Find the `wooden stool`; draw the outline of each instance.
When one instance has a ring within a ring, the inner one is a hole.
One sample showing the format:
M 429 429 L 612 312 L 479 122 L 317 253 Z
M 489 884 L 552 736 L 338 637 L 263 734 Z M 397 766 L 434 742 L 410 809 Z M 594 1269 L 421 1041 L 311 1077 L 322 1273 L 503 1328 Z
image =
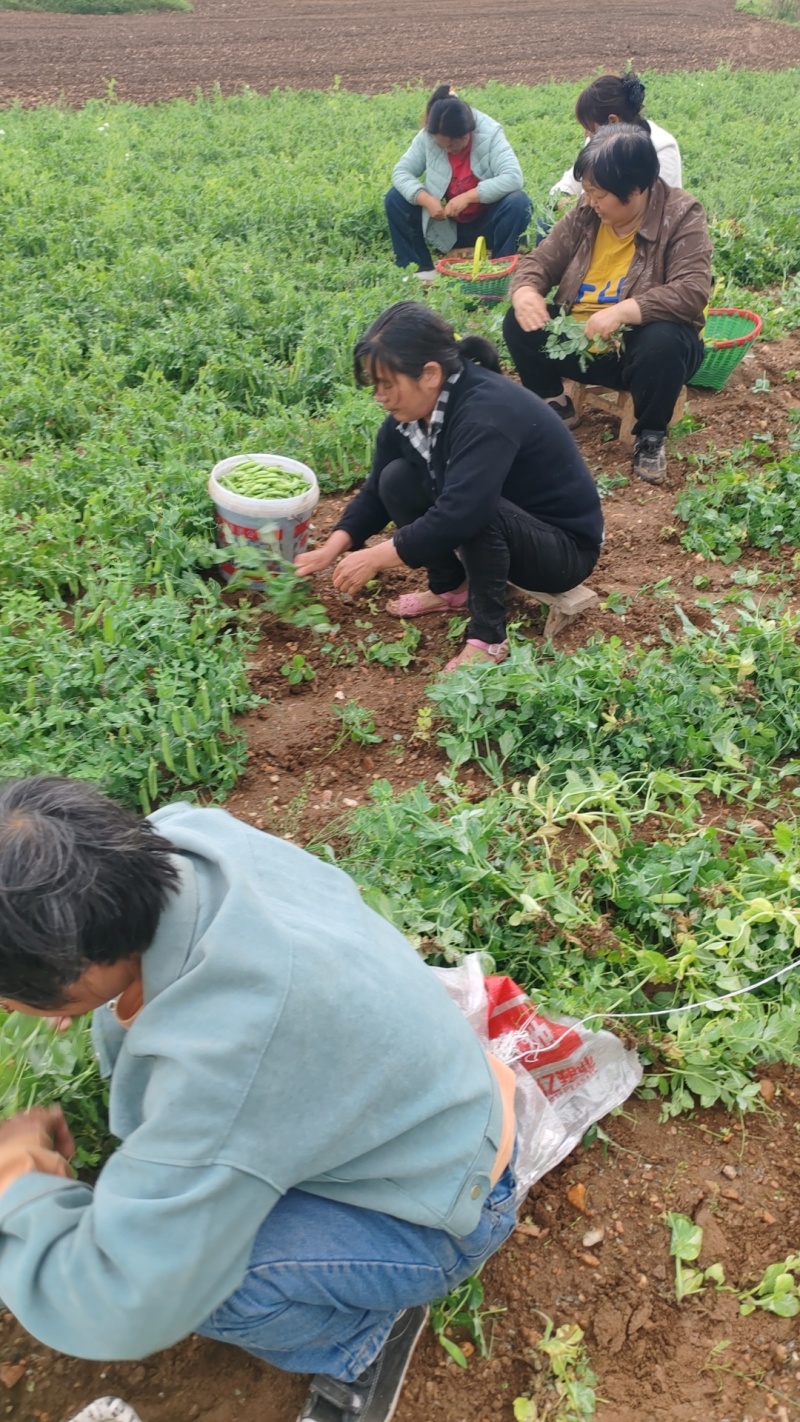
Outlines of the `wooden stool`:
M 599 603 L 599 595 L 584 583 L 561 594 L 552 594 L 519 588 L 514 584 L 515 590 L 531 601 L 546 605 L 549 609 L 544 631 L 545 638 L 553 638 L 580 615 Z
M 627 391 L 617 391 L 600 385 L 587 385 L 572 381 L 566 381 L 576 414 L 581 414 L 586 406 L 617 415 L 620 419 L 619 440 L 624 446 L 633 446 L 635 439 L 632 427 L 635 419 L 632 398 Z M 679 395 L 670 421 L 670 425 L 683 416 L 687 397 L 687 388 L 683 386 Z

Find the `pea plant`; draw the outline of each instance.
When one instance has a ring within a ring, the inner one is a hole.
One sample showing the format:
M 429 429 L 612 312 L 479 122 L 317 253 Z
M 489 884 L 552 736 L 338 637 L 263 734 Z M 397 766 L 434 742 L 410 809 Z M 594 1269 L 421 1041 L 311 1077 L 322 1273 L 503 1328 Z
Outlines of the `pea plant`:
M 342 706 L 334 706 L 334 713 L 340 721 L 340 727 L 331 749 L 333 751 L 340 749 L 347 739 L 359 745 L 379 744 L 383 738 L 377 731 L 373 714 L 366 708 L 351 700 Z
M 588 368 L 589 362 L 594 355 L 620 351 L 624 340 L 624 333 L 629 327 L 621 327 L 609 337 L 594 336 L 587 337 L 584 327 L 584 323 L 562 309 L 558 316 L 551 318 L 547 323 L 545 328 L 548 333 L 545 345 L 545 351 L 552 359 L 566 359 L 576 354 L 581 372 L 585 373 Z

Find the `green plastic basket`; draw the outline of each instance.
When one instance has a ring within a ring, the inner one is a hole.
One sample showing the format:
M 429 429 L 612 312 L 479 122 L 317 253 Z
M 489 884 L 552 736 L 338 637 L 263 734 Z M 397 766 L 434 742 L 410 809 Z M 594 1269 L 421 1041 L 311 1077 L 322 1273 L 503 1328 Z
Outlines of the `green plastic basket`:
M 511 276 L 519 262 L 517 254 L 502 258 L 484 259 L 480 264 L 482 270 L 474 271 L 475 264 L 473 258 L 444 258 L 437 262 L 436 269 L 442 276 L 461 283 L 465 292 L 483 302 L 492 303 L 501 302 L 507 297 Z
M 705 345 L 705 355 L 701 366 L 688 383 L 692 386 L 720 390 L 762 329 L 762 320 L 758 315 L 747 310 L 732 308 L 708 308 L 705 328 L 702 334 Z

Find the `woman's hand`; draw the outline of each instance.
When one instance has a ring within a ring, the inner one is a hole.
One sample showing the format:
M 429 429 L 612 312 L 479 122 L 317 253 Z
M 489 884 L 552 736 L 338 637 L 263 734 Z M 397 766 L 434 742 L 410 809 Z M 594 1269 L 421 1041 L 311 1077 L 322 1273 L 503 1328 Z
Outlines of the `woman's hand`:
M 528 332 L 541 329 L 551 318 L 544 298 L 531 286 L 522 286 L 515 291 L 512 297 L 512 305 L 516 318 L 521 329 Z
M 330 556 L 324 545 L 320 548 L 298 555 L 294 563 L 297 574 L 302 577 L 311 576 L 329 567 L 335 555 Z
M 294 562 L 298 576 L 304 577 L 311 576 L 328 568 L 341 553 L 347 552 L 353 544 L 350 535 L 343 530 L 335 530 L 318 549 L 298 555 Z
M 464 210 L 468 206 L 479 201 L 477 188 L 457 195 L 449 200 L 443 210 L 442 215 L 446 218 L 456 219 Z
M 388 568 L 403 566 L 402 561 L 396 551 L 392 540 L 387 540 L 372 547 L 349 554 L 340 561 L 333 576 L 334 587 L 341 593 L 352 594 L 356 592 L 380 572 Z
M 54 1105 L 49 1107 L 35 1107 L 26 1112 L 16 1114 L 0 1122 L 0 1146 L 17 1140 L 22 1145 L 54 1152 L 68 1162 L 75 1155 L 75 1143 L 60 1106 Z
M 427 211 L 432 219 L 437 220 L 442 220 L 445 216 L 445 210 L 440 200 L 436 198 L 425 190 L 423 189 L 417 194 L 416 203 Z
M 597 337 L 606 338 L 610 336 L 623 325 L 641 326 L 641 311 L 637 302 L 630 298 L 593 313 L 587 320 L 584 328 L 587 338 Z

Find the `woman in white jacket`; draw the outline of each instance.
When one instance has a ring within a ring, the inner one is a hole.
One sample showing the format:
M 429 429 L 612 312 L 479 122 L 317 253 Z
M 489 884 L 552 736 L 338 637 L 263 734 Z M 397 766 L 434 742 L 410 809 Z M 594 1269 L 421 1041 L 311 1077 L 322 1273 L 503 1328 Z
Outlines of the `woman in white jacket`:
M 645 88 L 638 76 L 631 72 L 620 77 L 609 75 L 601 76 L 581 92 L 576 103 L 575 116 L 584 130 L 587 142 L 600 127 L 619 122 L 643 127 L 649 134 L 659 159 L 659 176 L 671 187 L 682 187 L 681 155 L 676 139 L 666 130 L 643 117 L 641 112 L 645 96 Z M 582 184 L 574 178 L 572 164 L 550 191 L 552 196 L 581 197 Z
M 522 189 L 521 167 L 498 122 L 472 108 L 443 85 L 433 93 L 426 109 L 425 124 L 393 170 L 391 187 L 384 200 L 395 258 L 400 267 L 417 264 L 421 280 L 432 280 L 435 273 L 428 242 L 442 255 L 456 246 L 472 246 L 482 234 L 495 258 L 514 254 L 531 218 L 532 204 Z

